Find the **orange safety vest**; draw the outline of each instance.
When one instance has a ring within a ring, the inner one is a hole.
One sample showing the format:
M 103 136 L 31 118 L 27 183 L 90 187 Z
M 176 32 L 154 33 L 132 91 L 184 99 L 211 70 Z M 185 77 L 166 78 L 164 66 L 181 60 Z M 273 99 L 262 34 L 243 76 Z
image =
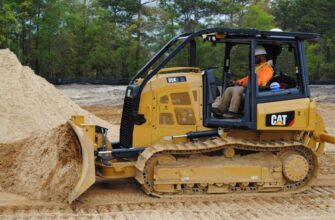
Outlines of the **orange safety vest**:
M 271 65 L 267 62 L 265 62 L 256 66 L 255 72 L 256 72 L 258 80 L 258 86 L 266 86 L 266 85 L 272 77 L 274 72 Z M 249 78 L 250 77 L 246 76 L 236 81 L 235 82 L 239 85 L 247 87 L 248 82 Z

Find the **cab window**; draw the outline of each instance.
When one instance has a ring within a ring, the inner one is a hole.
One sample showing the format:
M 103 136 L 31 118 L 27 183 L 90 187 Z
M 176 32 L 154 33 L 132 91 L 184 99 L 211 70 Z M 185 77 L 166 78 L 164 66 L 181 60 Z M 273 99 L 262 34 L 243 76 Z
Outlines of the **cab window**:
M 281 52 L 277 58 L 275 63 L 274 69 L 275 67 L 275 74 L 272 80 L 273 81 L 278 81 L 281 89 L 285 89 L 294 88 L 298 86 L 298 75 L 299 77 L 297 63 L 295 57 L 295 51 L 294 47 L 290 44 L 285 44 L 281 45 Z
M 273 75 L 271 79 L 267 82 L 265 86 L 259 86 L 258 96 L 270 96 L 285 95 L 298 94 L 302 92 L 301 85 L 301 72 L 299 67 L 299 63 L 297 57 L 297 50 L 295 42 L 279 42 L 268 44 L 265 42 L 259 42 L 259 44 L 265 48 L 267 54 L 266 55 L 267 62 L 272 66 L 273 70 Z
M 230 55 L 230 66 L 229 71 L 231 74 L 231 79 L 233 80 L 237 80 L 243 77 L 248 76 L 249 70 L 249 50 L 250 46 L 247 44 L 239 44 L 232 47 Z

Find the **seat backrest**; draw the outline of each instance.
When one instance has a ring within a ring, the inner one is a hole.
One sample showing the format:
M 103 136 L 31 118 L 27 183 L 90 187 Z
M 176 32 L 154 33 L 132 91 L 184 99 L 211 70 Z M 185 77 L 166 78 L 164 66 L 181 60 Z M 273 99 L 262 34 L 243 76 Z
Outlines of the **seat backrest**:
M 206 70 L 205 70 L 204 74 L 206 86 L 207 96 L 207 100 L 208 104 L 212 104 L 217 96 L 217 89 L 215 73 L 215 69 L 208 69 Z

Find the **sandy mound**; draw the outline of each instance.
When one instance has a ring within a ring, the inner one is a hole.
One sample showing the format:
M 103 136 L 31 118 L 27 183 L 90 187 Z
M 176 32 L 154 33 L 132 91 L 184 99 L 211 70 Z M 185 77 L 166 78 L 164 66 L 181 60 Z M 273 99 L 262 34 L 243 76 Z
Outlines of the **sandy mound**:
M 69 125 L 65 124 L 46 132 L 12 143 L 4 144 L 0 144 L 0 186 L 6 191 L 28 196 L 29 198 L 62 201 L 66 201 L 70 191 L 71 191 L 80 177 L 81 167 L 81 157 L 79 147 L 74 133 Z
M 72 115 L 77 114 L 85 115 L 87 122 L 97 124 L 101 126 L 108 127 L 107 123 L 84 110 L 67 97 L 60 92 L 52 85 L 44 79 L 37 75 L 28 67 L 21 65 L 14 53 L 6 49 L 7 50 L 0 50 L 0 95 L 1 99 L 0 106 L 0 143 L 12 142 L 24 138 L 28 137 L 41 131 L 47 131 L 60 125 L 65 123 Z
M 81 172 L 81 163 L 80 148 L 74 133 L 71 128 L 66 122 L 71 116 L 76 114 L 84 115 L 87 123 L 96 124 L 107 128 L 109 124 L 81 108 L 44 79 L 36 75 L 30 68 L 21 65 L 14 53 L 8 50 L 0 50 L 0 95 L 1 99 L 0 106 L 0 191 L 6 191 L 16 193 L 27 196 L 33 199 L 41 199 L 61 201 L 66 201 L 69 193 L 77 182 Z M 117 136 L 117 132 L 110 130 L 109 137 L 113 131 L 115 136 Z

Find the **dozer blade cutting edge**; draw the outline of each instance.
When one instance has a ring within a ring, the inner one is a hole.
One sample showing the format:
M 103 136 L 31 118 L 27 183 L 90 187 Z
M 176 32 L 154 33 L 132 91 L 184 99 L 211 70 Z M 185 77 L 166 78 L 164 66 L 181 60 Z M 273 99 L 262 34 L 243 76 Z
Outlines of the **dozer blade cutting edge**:
M 68 202 L 71 203 L 87 190 L 90 186 L 94 184 L 96 180 L 95 173 L 95 168 L 94 149 L 93 142 L 91 141 L 88 127 L 93 125 L 87 125 L 83 124 L 85 118 L 81 116 L 73 116 L 68 122 L 71 126 L 77 137 L 80 145 L 82 158 L 82 168 L 80 178 L 74 188 L 70 193 L 68 198 Z

